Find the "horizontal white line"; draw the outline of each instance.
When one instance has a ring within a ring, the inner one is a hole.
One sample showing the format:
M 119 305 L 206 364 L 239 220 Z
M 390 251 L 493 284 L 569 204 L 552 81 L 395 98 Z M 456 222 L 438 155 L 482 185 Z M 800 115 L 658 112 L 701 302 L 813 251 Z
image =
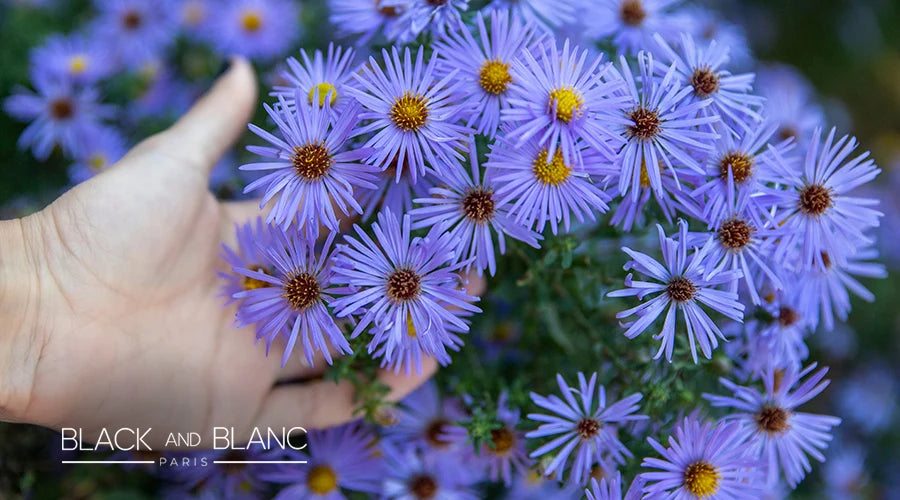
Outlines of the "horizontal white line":
M 155 464 L 156 462 L 151 460 L 149 461 L 140 461 L 118 460 L 102 460 L 98 461 L 84 460 L 65 460 L 61 462 L 64 464 L 127 464 Z
M 308 462 L 304 460 L 283 460 L 261 461 L 230 461 L 216 460 L 212 463 L 219 464 L 305 464 Z

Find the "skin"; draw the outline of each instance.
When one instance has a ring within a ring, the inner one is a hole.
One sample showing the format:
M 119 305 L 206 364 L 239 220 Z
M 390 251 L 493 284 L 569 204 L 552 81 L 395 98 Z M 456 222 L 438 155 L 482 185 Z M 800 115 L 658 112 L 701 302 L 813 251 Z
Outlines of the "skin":
M 256 103 L 256 83 L 249 63 L 235 58 L 230 69 L 190 111 L 171 128 L 142 142 L 110 169 L 67 192 L 42 211 L 23 219 L 0 222 L 0 419 L 37 424 L 52 428 L 81 427 L 88 443 L 102 428 L 153 427 L 147 443 L 160 448 L 169 432 L 199 432 L 209 445 L 213 426 L 233 427 L 237 437 L 246 439 L 253 427 L 326 427 L 353 418 L 353 391 L 349 384 L 324 381 L 275 385 L 278 380 L 313 376 L 324 371 L 324 361 L 305 367 L 298 353 L 282 369 L 277 345 L 268 358 L 262 345 L 255 345 L 251 330 L 233 327 L 234 307 L 224 308 L 216 271 L 224 266 L 218 254 L 222 242 L 233 244 L 234 226 L 260 214 L 257 202 L 221 203 L 208 190 L 208 175 L 214 164 L 245 129 Z M 380 373 L 380 379 L 392 388 L 389 399 L 398 400 L 433 375 L 437 365 L 428 359 L 419 377 Z

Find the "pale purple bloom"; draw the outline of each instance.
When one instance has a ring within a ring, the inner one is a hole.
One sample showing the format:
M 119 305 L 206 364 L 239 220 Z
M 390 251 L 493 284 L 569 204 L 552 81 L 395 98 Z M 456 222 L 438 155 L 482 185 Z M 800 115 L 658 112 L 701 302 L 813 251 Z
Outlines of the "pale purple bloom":
M 381 68 L 372 56 L 361 70 L 361 74 L 354 74 L 360 88 L 348 88 L 349 92 L 366 108 L 360 117 L 371 122 L 357 129 L 354 135 L 374 133 L 364 146 L 377 149 L 369 162 L 384 171 L 396 160 L 396 177 L 398 181 L 404 169 L 410 169 L 413 182 L 426 172 L 426 164 L 442 175 L 447 168 L 463 158 L 457 150 L 465 143 L 469 129 L 456 123 L 466 110 L 458 101 L 457 82 L 454 72 L 439 80 L 435 73 L 437 59 L 433 54 L 428 63 L 424 63 L 424 48 L 419 47 L 414 62 L 410 49 L 406 48 L 401 59 L 400 52 L 395 46 L 390 54 L 386 49 L 382 51 L 385 69 Z
M 610 478 L 603 477 L 598 484 L 595 478 L 591 479 L 590 488 L 585 490 L 585 494 L 588 500 L 641 500 L 643 493 L 643 487 L 646 481 L 640 475 L 633 481 L 623 497 L 622 492 L 622 480 L 621 473 L 617 472 L 615 476 Z
M 728 48 L 729 58 L 738 67 L 745 67 L 754 62 L 750 46 L 743 28 L 738 24 L 733 23 L 722 17 L 720 13 L 713 9 L 699 6 L 687 6 L 679 10 L 679 14 L 690 21 L 691 31 L 694 38 L 708 42 L 716 41 L 721 45 Z
M 665 168 L 671 172 L 680 190 L 680 171 L 704 173 L 695 156 L 712 150 L 712 141 L 719 136 L 716 132 L 709 130 L 709 126 L 719 121 L 719 116 L 701 113 L 701 109 L 711 105 L 711 100 L 688 101 L 693 88 L 681 86 L 677 80 L 676 67 L 674 63 L 662 77 L 654 76 L 655 63 L 649 52 L 641 52 L 638 56 L 638 75 L 634 76 L 624 56 L 619 59 L 625 83 L 623 89 L 627 102 L 612 120 L 626 143 L 616 158 L 620 169 L 618 180 L 618 190 L 623 196 L 631 190 L 632 199 L 637 201 L 642 183 L 647 184 L 660 196 L 664 195 L 661 170 Z
M 105 170 L 122 158 L 128 149 L 124 137 L 116 130 L 110 127 L 99 127 L 90 134 L 84 142 L 81 154 L 71 166 L 68 171 L 70 181 L 77 184 L 84 181 Z
M 453 169 L 451 176 L 444 177 L 442 185 L 429 190 L 430 197 L 413 200 L 420 205 L 408 213 L 413 221 L 412 230 L 443 224 L 457 238 L 459 246 L 456 250 L 457 256 L 469 262 L 464 271 L 474 268 L 481 275 L 486 268 L 493 277 L 496 269 L 496 261 L 493 237 L 495 233 L 500 254 L 504 254 L 506 246 L 505 240 L 506 236 L 522 241 L 535 248 L 539 248 L 538 240 L 543 238 L 513 219 L 508 212 L 508 204 L 500 203 L 494 182 L 487 178 L 482 179 L 474 138 L 471 139 L 469 153 L 471 172 L 466 172 L 464 168 Z
M 329 0 L 330 13 L 329 21 L 338 27 L 337 36 L 341 38 L 348 37 L 358 37 L 355 45 L 363 45 L 380 33 L 393 32 L 401 16 L 410 5 L 411 0 Z
M 457 454 L 462 448 L 461 443 L 454 441 L 448 434 L 452 426 L 466 417 L 462 404 L 456 397 L 442 397 L 435 382 L 432 380 L 425 383 L 401 400 L 393 415 L 393 423 L 383 428 L 385 439 L 399 448 L 414 447 L 432 453 L 438 454 L 442 453 Z
M 384 359 L 391 361 L 397 348 L 404 346 L 404 338 L 416 337 L 419 349 L 411 359 L 415 364 L 416 371 L 420 373 L 422 355 L 429 356 L 442 353 L 448 343 L 455 344 L 450 337 L 451 332 L 468 332 L 468 324 L 459 316 L 482 311 L 471 303 L 478 300 L 460 289 L 461 279 L 457 272 L 469 262 L 459 261 L 455 251 L 458 246 L 457 238 L 446 232 L 442 226 L 434 226 L 425 237 L 411 238 L 410 219 L 406 214 L 400 222 L 389 210 L 379 214 L 378 221 L 370 226 L 376 238 L 372 239 L 360 226 L 355 226 L 358 239 L 348 235 L 341 257 L 349 265 L 336 268 L 336 281 L 349 285 L 356 291 L 337 300 L 334 305 L 339 317 L 362 315 L 352 334 L 354 338 L 368 329 L 373 336 L 368 351 L 373 352 L 383 343 L 385 348 L 379 351 Z
M 829 385 L 829 380 L 823 380 L 828 370 L 823 368 L 804 380 L 817 366 L 813 363 L 801 371 L 789 368 L 784 370 L 768 369 L 761 379 L 765 389 L 761 392 L 754 388 L 741 386 L 723 378 L 719 380 L 726 388 L 734 393 L 734 397 L 703 394 L 713 406 L 731 408 L 733 412 L 726 418 L 739 421 L 741 439 L 748 442 L 753 456 L 763 459 L 767 465 L 767 484 L 776 484 L 781 470 L 790 487 L 795 487 L 811 469 L 810 456 L 822 462 L 826 459 L 822 453 L 832 438 L 831 429 L 841 423 L 841 418 L 799 412 L 795 409 L 822 392 Z
M 355 53 L 352 49 L 345 49 L 330 42 L 326 55 L 320 50 L 316 50 L 311 58 L 305 50 L 300 51 L 302 63 L 293 57 L 287 59 L 288 70 L 282 72 L 281 76 L 286 85 L 274 85 L 274 91 L 269 95 L 283 98 L 292 106 L 295 92 L 299 91 L 301 96 L 308 96 L 308 101 L 312 106 L 314 94 L 318 90 L 320 106 L 327 98 L 333 110 L 342 113 L 347 104 L 354 100 L 346 90 L 346 86 L 355 84 L 352 75 L 356 68 L 352 65 Z
M 553 234 L 557 234 L 561 222 L 564 231 L 569 231 L 572 216 L 579 222 L 595 219 L 594 212 L 605 213 L 608 209 L 609 196 L 600 188 L 600 181 L 613 173 L 611 165 L 598 153 L 588 148 L 578 153 L 584 163 L 580 166 L 565 161 L 560 147 L 553 155 L 534 138 L 520 145 L 501 137 L 493 144 L 486 163 L 487 175 L 497 188 L 495 197 L 501 206 L 509 205 L 508 212 L 515 222 L 541 233 L 549 222 Z M 575 146 L 579 149 L 584 148 L 584 142 Z
M 353 188 L 374 189 L 377 169 L 359 162 L 374 153 L 370 148 L 349 149 L 346 145 L 349 136 L 359 119 L 359 105 L 354 103 L 346 107 L 337 119 L 333 120 L 330 104 L 326 101 L 322 107 L 317 105 L 319 94 L 318 89 L 314 94 L 315 105 L 310 104 L 305 94 L 297 90 L 295 96 L 297 106 L 289 107 L 283 97 L 279 97 L 279 105 L 274 107 L 264 104 L 265 109 L 278 128 L 280 138 L 251 123 L 250 130 L 273 146 L 249 146 L 247 150 L 275 161 L 245 164 L 239 168 L 247 171 L 268 170 L 274 171 L 247 185 L 244 191 L 248 192 L 264 187 L 265 193 L 260 203 L 261 208 L 278 196 L 266 220 L 286 228 L 295 221 L 298 228 L 311 234 L 318 233 L 320 223 L 337 232 L 339 224 L 335 206 L 346 216 L 352 211 L 361 214 L 362 208 L 353 196 Z
M 645 498 L 733 500 L 757 500 L 762 493 L 764 484 L 763 464 L 756 459 L 747 443 L 738 423 L 725 421 L 714 424 L 691 416 L 683 419 L 675 428 L 668 441 L 669 447 L 665 447 L 653 439 L 647 438 L 650 444 L 663 458 L 644 458 L 642 465 L 645 469 L 656 469 L 656 471 L 644 472 L 640 476 L 648 482 L 644 487 Z
M 30 122 L 18 140 L 18 146 L 23 149 L 31 148 L 34 155 L 38 160 L 46 160 L 57 145 L 67 157 L 77 158 L 82 157 L 85 143 L 102 126 L 101 121 L 112 117 L 115 110 L 113 106 L 100 103 L 99 91 L 91 87 L 78 89 L 70 83 L 39 79 L 34 82 L 37 93 L 20 87 L 15 89 L 15 93 L 4 101 L 4 111 L 17 120 Z
M 683 16 L 677 15 L 670 10 L 679 5 L 683 0 L 594 0 L 589 3 L 585 26 L 588 35 L 594 38 L 604 38 L 611 37 L 613 46 L 621 53 L 634 54 L 642 50 L 654 48 L 653 35 L 659 33 L 668 41 L 675 41 L 680 33 L 689 30 L 690 22 Z
M 610 461 L 622 465 L 627 457 L 632 457 L 631 453 L 616 436 L 616 425 L 648 418 L 635 413 L 639 410 L 638 402 L 643 398 L 639 392 L 615 402 L 607 401 L 605 387 L 597 384 L 597 373 L 593 373 L 589 381 L 579 371 L 577 388 L 570 387 L 558 373 L 557 382 L 563 398 L 553 395 L 547 397 L 531 392 L 531 399 L 538 406 L 550 412 L 550 414 L 529 414 L 528 418 L 541 423 L 539 428 L 526 434 L 529 439 L 553 436 L 552 440 L 539 447 L 529 455 L 533 459 L 555 451 L 555 457 L 545 466 L 544 474 L 561 480 L 569 458 L 574 453 L 569 471 L 568 482 L 584 487 L 594 464 Z
M 756 91 L 766 99 L 765 112 L 766 121 L 776 127 L 776 139 L 780 141 L 792 138 L 802 145 L 812 134 L 815 129 L 822 126 L 824 121 L 824 112 L 818 104 L 811 85 L 796 69 L 788 66 L 776 66 L 761 69 L 757 73 Z
M 701 210 L 695 201 L 689 196 L 687 192 L 680 189 L 680 185 L 670 170 L 660 168 L 662 188 L 662 195 L 658 194 L 649 184 L 649 179 L 641 178 L 638 198 L 627 196 L 620 197 L 617 185 L 611 185 L 607 194 L 614 199 L 619 199 L 617 203 L 612 210 L 610 225 L 621 226 L 622 230 L 629 232 L 635 224 L 642 226 L 650 222 L 646 216 L 645 211 L 651 197 L 667 223 L 672 224 L 676 210 L 692 218 L 699 219 Z M 610 177 L 618 176 L 617 170 Z
M 226 463 L 220 462 L 253 461 L 271 460 L 277 458 L 272 451 L 264 448 L 260 445 L 249 445 L 247 450 L 229 449 L 213 449 L 178 452 L 167 452 L 167 464 L 179 464 L 186 460 L 197 465 L 189 466 L 168 466 L 159 468 L 162 476 L 172 485 L 161 493 L 162 497 L 172 500 L 186 500 L 190 499 L 255 500 L 260 498 L 267 486 L 260 478 L 260 473 L 265 470 L 265 466 L 258 464 Z
M 221 271 L 217 273 L 223 281 L 221 296 L 231 303 L 235 301 L 234 295 L 241 292 L 251 289 L 270 286 L 270 283 L 245 276 L 234 271 L 235 267 L 255 271 L 274 276 L 276 272 L 274 263 L 268 255 L 268 248 L 274 248 L 274 236 L 278 230 L 263 222 L 261 216 L 240 226 L 235 225 L 236 246 L 232 247 L 222 244 L 220 255 L 227 265 L 228 271 Z
M 437 455 L 412 448 L 402 448 L 386 445 L 383 447 L 386 464 L 386 476 L 382 483 L 381 498 L 388 500 L 419 500 L 425 498 L 432 500 L 475 500 L 479 498 L 474 488 L 477 478 L 459 462 L 459 458 L 451 455 Z
M 487 9 L 499 11 L 508 11 L 515 17 L 527 23 L 534 23 L 540 25 L 546 29 L 557 28 L 565 24 L 570 24 L 576 21 L 579 10 L 582 6 L 582 0 L 494 0 L 488 4 Z
M 179 0 L 177 5 L 178 11 L 178 22 L 186 34 L 192 38 L 205 41 L 212 39 L 213 20 L 217 14 L 222 0 Z
M 267 354 L 273 342 L 280 334 L 287 334 L 287 341 L 282 358 L 282 367 L 286 364 L 295 344 L 299 338 L 307 362 L 312 366 L 316 351 L 321 352 L 328 363 L 333 363 L 329 349 L 348 354 L 352 352 L 347 340 L 328 309 L 334 299 L 331 295 L 345 291 L 332 287 L 334 275 L 331 246 L 335 233 L 330 233 L 321 249 L 317 251 L 315 241 L 299 235 L 294 231 L 287 233 L 272 232 L 272 242 L 265 250 L 265 259 L 274 265 L 274 274 L 268 274 L 265 269 L 236 267 L 233 271 L 252 280 L 256 280 L 255 285 L 234 294 L 234 299 L 240 299 L 236 317 L 238 326 L 245 326 L 252 323 L 256 324 L 256 339 L 265 338 Z
M 148 2 L 144 0 L 93 0 L 99 11 L 99 16 L 94 21 L 92 30 L 101 42 L 113 50 L 118 63 L 130 68 L 135 68 L 150 60 L 159 58 L 167 48 L 171 46 L 176 38 L 176 27 L 169 0 L 162 0 L 158 2 Z
M 226 0 L 214 19 L 214 26 L 212 30 L 213 41 L 218 51 L 223 54 L 240 54 L 253 59 L 268 60 L 281 55 L 295 42 L 302 30 L 297 4 L 291 0 Z
M 625 333 L 626 338 L 634 338 L 651 326 L 668 306 L 662 330 L 653 337 L 662 341 L 654 360 L 665 354 L 666 360 L 671 362 L 675 341 L 677 311 L 683 315 L 693 361 L 697 362 L 696 343 L 707 359 L 711 358 L 712 352 L 718 345 L 718 339 L 726 339 L 720 330 L 700 305 L 708 307 L 735 321 L 742 321 L 744 306 L 738 302 L 736 293 L 715 289 L 716 286 L 738 279 L 741 275 L 740 271 L 732 270 L 718 272 L 706 270 L 702 266 L 714 243 L 711 237 L 701 248 L 696 248 L 689 258 L 687 224 L 684 220 L 679 220 L 679 240 L 666 237 L 662 227 L 658 225 L 659 242 L 663 256 L 663 264 L 645 254 L 626 247 L 621 248 L 633 259 L 624 266 L 626 270 L 633 269 L 660 282 L 635 281 L 631 272 L 625 279 L 625 289 L 608 292 L 609 297 L 637 296 L 640 301 L 648 294 L 659 293 L 656 297 L 635 307 L 618 313 L 617 318 L 638 315 L 636 320 L 622 325 L 628 328 Z
M 830 500 L 856 500 L 862 498 L 866 498 L 865 491 L 870 482 L 869 464 L 867 464 L 864 451 L 859 445 L 836 445 L 825 464 L 822 476 L 825 482 L 827 495 Z
M 555 40 L 549 39 L 536 57 L 529 51 L 520 51 L 520 57 L 511 62 L 512 82 L 509 87 L 508 107 L 501 110 L 501 120 L 511 125 L 505 132 L 506 139 L 517 147 L 533 142 L 547 149 L 551 159 L 559 149 L 566 163 L 580 168 L 587 163 L 582 157 L 583 144 L 610 160 L 615 157 L 616 149 L 622 142 L 621 138 L 609 128 L 609 121 L 619 110 L 624 101 L 624 97 L 614 93 L 623 84 L 610 69 L 611 63 L 602 63 L 602 54 L 591 58 L 589 51 L 570 46 L 567 39 L 560 50 Z
M 577 485 L 559 482 L 554 479 L 545 477 L 538 466 L 522 472 L 515 477 L 513 483 L 508 489 L 506 494 L 503 498 L 507 500 L 546 500 L 550 499 L 571 500 L 581 498 L 581 488 Z
M 380 490 L 380 482 L 385 471 L 377 435 L 366 425 L 357 421 L 322 430 L 310 430 L 307 435 L 309 443 L 302 453 L 289 450 L 291 460 L 306 460 L 305 464 L 281 464 L 268 467 L 258 475 L 267 481 L 279 484 L 288 484 L 274 498 L 280 500 L 345 500 L 345 490 L 373 494 Z
M 859 247 L 872 241 L 863 234 L 866 230 L 878 226 L 881 213 L 870 207 L 878 204 L 878 200 L 850 196 L 853 190 L 874 179 L 881 172 L 867 152 L 849 159 L 858 144 L 855 138 L 847 136 L 835 140 L 836 131 L 834 127 L 822 144 L 820 128 L 816 130 L 808 147 L 802 171 L 795 170 L 785 161 L 773 161 L 773 174 L 786 189 L 765 189 L 783 209 L 777 216 L 779 220 L 779 241 L 773 258 L 785 262 L 799 270 L 826 269 L 826 259 L 840 267 L 846 266 L 848 257 L 857 253 Z
M 363 219 L 369 219 L 379 212 L 388 209 L 394 213 L 408 213 L 413 207 L 413 199 L 427 196 L 431 188 L 435 186 L 437 176 L 430 168 L 426 168 L 425 174 L 418 176 L 414 183 L 409 168 L 403 171 L 399 180 L 396 179 L 396 168 L 390 165 L 386 170 L 380 173 L 374 190 L 360 190 L 356 196 L 358 201 L 364 207 Z
M 469 25 L 459 24 L 433 45 L 440 55 L 439 72 L 445 74 L 458 69 L 456 78 L 464 82 L 458 90 L 475 103 L 466 125 L 474 128 L 475 132 L 493 137 L 497 131 L 500 121 L 501 109 L 508 108 L 508 87 L 514 81 L 510 72 L 512 61 L 517 60 L 520 50 L 533 50 L 537 37 L 533 25 L 524 23 L 515 17 L 510 18 L 509 11 L 492 11 L 490 15 L 489 30 L 481 11 L 476 18 L 477 38 L 470 32 Z
M 81 85 L 91 85 L 110 75 L 114 68 L 112 63 L 113 59 L 106 48 L 95 40 L 91 40 L 79 35 L 64 36 L 58 35 L 52 35 L 45 40 L 43 44 L 32 50 L 30 57 L 31 76 L 33 81 L 42 80 L 62 80 L 71 82 Z
M 882 360 L 867 361 L 867 365 L 840 381 L 837 386 L 836 406 L 840 413 L 867 435 L 877 435 L 895 426 L 898 409 L 898 386 L 897 375 L 893 363 L 885 364 Z
M 386 33 L 389 39 L 404 44 L 412 41 L 428 28 L 432 35 L 438 36 L 444 33 L 448 26 L 456 26 L 462 22 L 461 13 L 468 9 L 469 0 L 410 0 L 397 23 L 393 24 Z
M 185 113 L 191 105 L 200 92 L 175 73 L 164 61 L 156 59 L 149 59 L 136 68 L 136 75 L 140 81 L 139 94 L 131 101 L 125 118 L 131 125 L 136 126 L 142 120 L 149 118 L 160 118 L 173 119 Z

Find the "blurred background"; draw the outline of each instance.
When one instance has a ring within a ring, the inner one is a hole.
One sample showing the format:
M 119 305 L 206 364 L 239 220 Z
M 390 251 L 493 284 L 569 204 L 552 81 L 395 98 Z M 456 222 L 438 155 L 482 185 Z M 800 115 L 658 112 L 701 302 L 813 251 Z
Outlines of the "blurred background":
M 889 279 L 863 282 L 878 298 L 873 304 L 855 300 L 848 326 L 813 337 L 811 358 L 831 367 L 832 386 L 826 391 L 827 412 L 845 418 L 825 465 L 818 466 L 797 492 L 795 498 L 900 498 L 900 435 L 898 399 L 900 388 L 900 289 L 894 280 L 900 277 L 900 159 L 900 0 L 764 0 L 744 1 L 726 0 L 707 4 L 722 13 L 722 18 L 742 26 L 757 58 L 762 62 L 792 65 L 810 81 L 823 104 L 829 122 L 859 138 L 863 150 L 869 149 L 883 171 L 870 195 L 880 198 L 884 217 L 878 238 L 883 261 L 891 272 Z M 0 498 L 141 498 L 153 491 L 153 477 L 109 468 L 63 469 L 59 462 L 58 443 L 51 432 L 19 425 L 0 424 Z M 68 32 L 92 17 L 86 1 L 56 1 L 53 8 L 34 8 L 25 0 L 0 0 L 0 100 L 11 94 L 16 86 L 28 85 L 28 52 L 50 33 Z M 69 185 L 68 162 L 58 152 L 42 163 L 15 145 L 25 125 L 0 112 L 0 219 L 21 216 L 47 205 Z M 199 94 L 214 77 L 219 59 L 199 48 L 189 47 L 179 50 L 179 64 L 193 78 L 182 87 L 186 99 Z M 327 18 L 322 2 L 303 2 L 307 30 L 299 41 L 329 39 L 328 24 L 314 21 Z M 132 78 L 109 90 L 109 95 L 123 104 L 146 90 L 146 82 Z M 143 121 L 131 141 L 165 127 L 181 110 L 175 106 L 171 113 Z M 237 192 L 234 163 L 230 164 L 215 188 L 224 196 Z M 841 496 L 842 488 L 855 492 Z

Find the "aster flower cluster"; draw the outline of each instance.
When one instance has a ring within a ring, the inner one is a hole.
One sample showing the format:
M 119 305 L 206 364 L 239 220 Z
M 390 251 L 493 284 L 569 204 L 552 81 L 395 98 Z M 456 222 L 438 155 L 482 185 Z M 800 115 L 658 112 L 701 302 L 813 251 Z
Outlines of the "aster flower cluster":
M 749 73 L 753 58 L 739 30 L 709 11 L 674 0 L 494 0 L 486 4 L 464 0 L 328 0 L 328 15 L 339 40 L 289 53 L 300 34 L 299 3 L 288 0 L 173 1 L 171 9 L 152 9 L 133 0 L 98 0 L 93 34 L 51 38 L 33 53 L 33 92 L 22 90 L 5 102 L 8 113 L 31 122 L 20 142 L 44 158 L 57 146 L 76 163 L 80 181 L 122 154 L 126 141 L 102 122 L 115 116 L 100 100 L 97 85 L 118 70 L 145 76 L 147 109 L 179 85 L 165 61 L 177 32 L 196 45 L 249 56 L 264 64 L 287 57 L 272 73 L 264 114 L 248 126 L 254 136 L 240 164 L 242 193 L 260 197 L 260 218 L 236 229 L 237 245 L 223 247 L 222 295 L 248 333 L 287 362 L 295 354 L 312 366 L 365 359 L 394 372 L 421 373 L 429 358 L 448 368 L 440 386 L 430 382 L 396 405 L 378 399 L 365 409 L 378 425 L 358 422 L 310 434 L 302 465 L 251 473 L 282 498 L 342 498 L 348 491 L 385 499 L 479 498 L 492 483 L 513 498 L 760 498 L 795 488 L 824 455 L 840 418 L 801 411 L 830 384 L 811 357 L 808 341 L 829 334 L 850 313 L 850 296 L 874 300 L 859 279 L 885 276 L 873 244 L 882 213 L 864 189 L 881 171 L 854 138 L 828 127 L 809 87 L 795 73 L 775 67 Z M 484 280 L 492 280 L 484 300 L 468 292 Z M 726 395 L 714 391 L 713 364 Z M 524 326 L 524 317 L 538 318 L 538 328 Z

